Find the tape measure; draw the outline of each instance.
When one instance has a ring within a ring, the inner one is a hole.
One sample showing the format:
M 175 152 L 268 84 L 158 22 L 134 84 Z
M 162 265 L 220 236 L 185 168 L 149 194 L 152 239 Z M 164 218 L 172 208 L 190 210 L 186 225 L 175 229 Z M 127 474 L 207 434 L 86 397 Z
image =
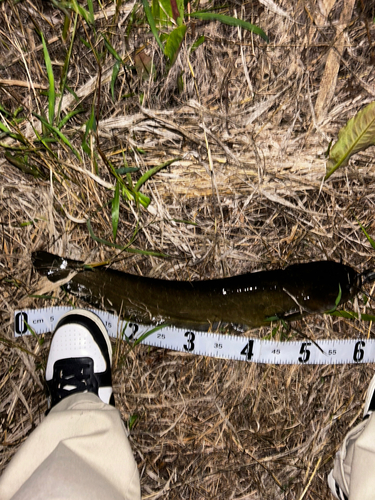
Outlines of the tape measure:
M 320 340 L 315 343 L 309 340 L 280 342 L 267 340 L 255 339 L 239 336 L 204 332 L 161 325 L 155 327 L 122 320 L 116 315 L 105 311 L 89 308 L 93 312 L 101 318 L 110 336 L 132 342 L 137 341 L 142 344 L 198 355 L 219 358 L 257 363 L 276 364 L 344 364 L 375 363 L 375 339 L 325 340 Z M 74 308 L 71 307 L 49 307 L 51 308 L 15 310 L 14 327 L 16 337 L 26 335 L 52 332 L 62 315 Z

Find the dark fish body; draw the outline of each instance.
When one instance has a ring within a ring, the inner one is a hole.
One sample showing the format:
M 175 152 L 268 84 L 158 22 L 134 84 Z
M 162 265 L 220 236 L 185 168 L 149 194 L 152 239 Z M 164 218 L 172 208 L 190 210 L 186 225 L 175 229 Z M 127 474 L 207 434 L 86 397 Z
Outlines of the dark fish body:
M 53 282 L 67 277 L 72 270 L 78 270 L 77 274 L 65 285 L 67 290 L 78 295 L 93 305 L 115 310 L 127 319 L 146 324 L 155 324 L 164 321 L 174 325 L 206 329 L 219 324 L 230 324 L 253 327 L 269 324 L 271 319 L 296 319 L 305 315 L 329 311 L 353 298 L 361 286 L 361 277 L 355 270 L 348 266 L 331 261 L 322 261 L 292 265 L 282 270 L 262 271 L 221 279 L 197 281 L 172 281 L 138 276 L 103 267 L 84 270 L 83 263 L 58 257 L 46 252 L 40 251 L 33 254 L 34 267 Z

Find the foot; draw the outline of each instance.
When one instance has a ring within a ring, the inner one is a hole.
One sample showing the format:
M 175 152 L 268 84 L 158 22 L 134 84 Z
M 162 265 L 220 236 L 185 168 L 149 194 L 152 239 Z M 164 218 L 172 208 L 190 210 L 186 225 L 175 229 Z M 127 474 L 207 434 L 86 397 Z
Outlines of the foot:
M 111 374 L 112 358 L 112 349 L 108 334 L 104 325 L 100 318 L 92 312 L 81 309 L 74 309 L 63 316 L 56 326 L 52 339 L 46 369 L 46 380 L 51 399 L 51 408 L 66 397 L 81 392 L 91 392 L 97 394 L 103 402 L 114 405 L 114 399 L 112 391 L 112 378 Z

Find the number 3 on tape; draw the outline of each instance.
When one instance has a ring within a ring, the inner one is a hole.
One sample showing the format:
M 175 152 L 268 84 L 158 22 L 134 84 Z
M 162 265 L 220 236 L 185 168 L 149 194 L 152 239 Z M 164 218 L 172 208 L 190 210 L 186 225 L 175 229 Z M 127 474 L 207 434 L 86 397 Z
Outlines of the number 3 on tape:
M 185 332 L 184 336 L 187 338 L 187 343 L 183 345 L 184 349 L 188 352 L 192 352 L 193 351 L 195 347 L 194 343 L 195 337 L 195 333 L 191 331 L 187 331 L 189 332 Z

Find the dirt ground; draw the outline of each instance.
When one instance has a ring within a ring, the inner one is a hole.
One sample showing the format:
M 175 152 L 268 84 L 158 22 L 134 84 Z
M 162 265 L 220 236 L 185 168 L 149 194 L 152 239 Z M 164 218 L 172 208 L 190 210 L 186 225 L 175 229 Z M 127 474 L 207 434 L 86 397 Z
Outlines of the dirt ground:
M 13 339 L 13 316 L 15 308 L 60 305 L 86 305 L 48 282 L 33 270 L 30 253 L 39 249 L 90 262 L 116 258 L 115 267 L 132 273 L 166 279 L 193 280 L 217 278 L 248 272 L 282 268 L 291 263 L 330 259 L 344 262 L 360 272 L 374 267 L 374 250 L 359 227 L 359 221 L 374 239 L 375 165 L 373 147 L 355 156 L 325 182 L 327 149 L 337 140 L 338 132 L 356 112 L 375 99 L 375 3 L 364 0 L 270 0 L 230 1 L 224 5 L 208 1 L 185 6 L 193 11 L 216 8 L 219 13 L 249 21 L 263 29 L 270 42 L 239 27 L 185 17 L 187 29 L 174 65 L 170 68 L 152 34 L 140 3 L 94 4 L 95 29 L 82 17 L 46 1 L 0 2 L 0 198 L 1 236 L 0 271 L 0 419 L 1 425 L 0 472 L 43 418 L 45 410 L 44 373 L 50 337 Z M 347 430 L 361 420 L 366 389 L 373 374 L 373 365 L 283 366 L 242 363 L 139 346 L 130 351 L 123 342 L 114 342 L 114 394 L 124 421 L 131 424 L 130 438 L 141 476 L 142 496 L 146 499 L 331 499 L 326 481 L 334 456 Z M 318 314 L 293 323 L 286 339 L 370 338 L 375 334 L 372 323 Z M 121 197 L 116 242 L 113 237 L 112 200 L 120 174 Z M 372 314 L 372 301 L 361 295 L 345 309 Z M 56 92 L 55 108 L 50 106 L 52 93 L 45 51 L 49 53 Z M 272 329 L 264 327 L 245 332 L 248 337 L 268 337 Z M 107 44 L 122 60 L 112 91 L 111 80 L 116 59 Z M 151 200 L 147 208 L 135 200 L 139 192 Z M 138 169 L 124 174 L 115 173 L 124 166 Z M 204 43 L 192 51 L 193 43 L 204 35 Z M 174 161 L 156 172 L 149 170 L 170 160 Z M 150 175 L 137 189 L 136 184 L 147 171 Z M 275 339 L 285 334 L 276 324 Z M 169 33 L 171 25 L 160 30 Z

